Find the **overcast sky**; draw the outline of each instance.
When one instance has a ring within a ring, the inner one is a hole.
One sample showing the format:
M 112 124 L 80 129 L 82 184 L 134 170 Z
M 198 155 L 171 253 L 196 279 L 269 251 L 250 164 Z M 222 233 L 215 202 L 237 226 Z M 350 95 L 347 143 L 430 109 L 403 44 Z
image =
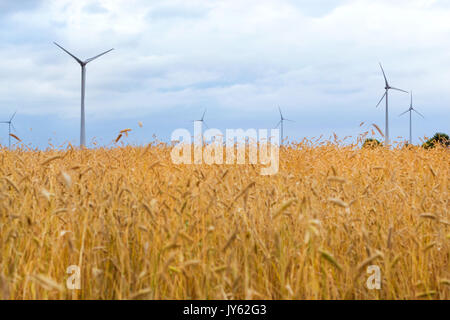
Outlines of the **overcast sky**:
M 377 123 L 384 131 L 384 106 L 374 107 L 383 94 L 384 81 L 377 62 L 382 62 L 392 86 L 414 91 L 416 108 L 427 118 L 413 117 L 414 140 L 440 131 L 449 132 L 450 80 L 450 5 L 447 0 L 310 0 L 306 1 L 270 0 L 80 0 L 76 1 L 56 0 L 0 0 L 0 120 L 7 120 L 14 111 L 18 111 L 15 121 L 16 133 L 27 144 L 42 147 L 67 141 L 79 144 L 80 100 L 80 66 L 52 43 L 56 41 L 82 59 L 86 59 L 111 48 L 116 50 L 87 65 L 86 113 L 87 141 L 94 139 L 101 144 L 109 144 L 121 129 L 133 129 L 126 143 L 143 143 L 153 140 L 153 134 L 163 140 L 169 139 L 171 132 L 179 127 L 193 130 L 191 120 L 201 117 L 204 108 L 209 108 L 205 118 L 209 128 L 273 128 L 279 120 L 277 105 L 281 106 L 286 117 L 297 122 L 285 124 L 285 133 L 293 140 L 335 133 L 340 136 L 355 135 L 366 130 L 371 123 Z M 397 117 L 409 107 L 409 95 L 393 91 L 390 97 L 391 138 L 408 135 L 408 116 Z M 7 144 L 7 125 L 0 126 L 0 143 Z

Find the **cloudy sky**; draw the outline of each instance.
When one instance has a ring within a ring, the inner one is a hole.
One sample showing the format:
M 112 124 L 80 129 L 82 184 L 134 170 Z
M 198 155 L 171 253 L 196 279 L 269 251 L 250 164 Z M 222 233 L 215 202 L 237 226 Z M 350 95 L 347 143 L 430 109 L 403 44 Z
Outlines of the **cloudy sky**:
M 413 117 L 415 142 L 438 131 L 449 132 L 450 80 L 450 7 L 447 0 L 297 0 L 80 0 L 76 1 L 56 0 L 0 0 L 0 120 L 6 120 L 17 109 L 15 126 L 24 143 L 45 148 L 50 143 L 57 145 L 66 142 L 79 143 L 80 91 L 80 66 L 53 44 L 54 40 L 85 60 L 112 47 L 116 50 L 88 65 L 86 103 L 88 140 L 108 145 L 121 129 L 133 128 L 127 143 L 147 143 L 154 134 L 162 140 L 169 139 L 171 132 L 179 127 L 193 130 L 191 120 L 199 118 L 207 107 L 206 121 L 210 128 L 273 128 L 278 121 L 278 104 L 294 123 L 286 123 L 285 132 L 292 140 L 335 133 L 342 137 L 361 133 L 373 122 L 384 128 L 384 107 L 374 108 L 383 93 L 384 82 L 378 64 L 381 60 L 392 86 L 414 91 L 415 105 L 427 118 Z M 409 107 L 409 95 L 392 91 L 390 110 L 391 137 L 408 136 L 408 116 L 397 117 Z M 0 143 L 7 144 L 7 125 L 0 126 Z

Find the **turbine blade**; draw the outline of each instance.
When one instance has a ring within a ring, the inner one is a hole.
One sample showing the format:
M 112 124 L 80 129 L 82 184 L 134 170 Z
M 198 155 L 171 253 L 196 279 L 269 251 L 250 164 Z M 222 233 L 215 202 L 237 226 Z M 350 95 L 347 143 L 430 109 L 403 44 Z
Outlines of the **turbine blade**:
M 385 92 L 380 100 L 376 106 L 377 108 L 379 106 L 382 101 L 385 97 L 386 96 L 386 92 Z
M 98 55 L 88 59 L 85 62 L 86 64 L 106 54 L 112 51 L 113 50 L 115 49 L 113 48 L 111 49 L 106 51 Z
M 412 110 L 418 114 L 423 118 L 425 118 L 422 114 L 413 108 Z
M 379 64 L 383 74 L 383 76 L 385 80 L 386 87 L 389 87 L 388 81 L 383 68 L 380 62 Z
M 206 107 L 202 116 L 201 121 L 205 120 L 204 119 L 204 117 L 206 113 L 207 110 Z
M 203 125 L 205 125 L 206 128 L 209 129 L 209 127 L 203 120 L 201 121 Z
M 11 122 L 15 116 L 17 112 L 16 110 L 13 115 L 11 117 L 9 121 Z
M 409 92 L 398 88 L 392 87 L 389 88 L 395 90 L 400 91 L 405 93 L 409 93 Z
M 283 117 L 282 112 L 280 107 L 278 107 L 281 119 L 283 119 Z
M 405 114 L 411 110 L 409 109 L 399 115 L 400 116 L 401 116 Z
M 296 121 L 288 119 L 284 119 L 282 120 L 293 122 L 294 122 Z
M 276 126 L 275 128 L 278 128 L 280 125 L 282 121 L 281 119 Z
M 83 61 L 78 58 L 71 53 L 55 42 L 53 43 L 57 46 L 72 57 L 73 58 L 81 65 L 83 65 Z
M 411 101 L 410 106 L 412 109 L 413 103 L 413 93 L 411 89 Z
M 18 132 L 17 131 L 13 124 L 11 122 L 11 128 L 12 128 L 14 132 Z

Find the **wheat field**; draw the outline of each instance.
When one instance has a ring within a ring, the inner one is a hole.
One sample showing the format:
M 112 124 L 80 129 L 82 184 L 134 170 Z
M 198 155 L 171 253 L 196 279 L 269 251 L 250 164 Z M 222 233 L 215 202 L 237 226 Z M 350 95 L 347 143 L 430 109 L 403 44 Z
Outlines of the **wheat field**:
M 294 144 L 280 149 L 280 172 L 275 176 L 260 176 L 257 165 L 176 165 L 171 162 L 169 146 L 153 144 L 143 147 L 128 146 L 85 150 L 74 149 L 38 151 L 0 149 L 0 299 L 450 299 L 450 221 L 448 211 L 448 174 L 450 159 L 448 149 L 397 148 L 390 150 L 383 148 L 367 149 L 329 144 L 324 145 Z M 68 266 L 80 267 L 80 290 L 67 289 Z M 367 288 L 369 266 L 377 266 L 381 273 L 381 289 Z

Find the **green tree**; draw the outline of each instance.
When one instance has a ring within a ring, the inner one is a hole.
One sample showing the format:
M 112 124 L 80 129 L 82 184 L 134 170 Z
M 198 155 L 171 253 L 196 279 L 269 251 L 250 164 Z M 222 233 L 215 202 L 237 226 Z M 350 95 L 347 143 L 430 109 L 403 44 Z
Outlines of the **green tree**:
M 426 149 L 434 148 L 436 145 L 440 144 L 444 146 L 449 147 L 450 146 L 450 142 L 449 135 L 448 135 L 444 133 L 436 133 L 433 137 L 426 141 L 422 146 Z
M 382 143 L 376 139 L 371 138 L 367 138 L 364 142 L 362 147 L 365 148 L 374 148 L 382 145 Z

